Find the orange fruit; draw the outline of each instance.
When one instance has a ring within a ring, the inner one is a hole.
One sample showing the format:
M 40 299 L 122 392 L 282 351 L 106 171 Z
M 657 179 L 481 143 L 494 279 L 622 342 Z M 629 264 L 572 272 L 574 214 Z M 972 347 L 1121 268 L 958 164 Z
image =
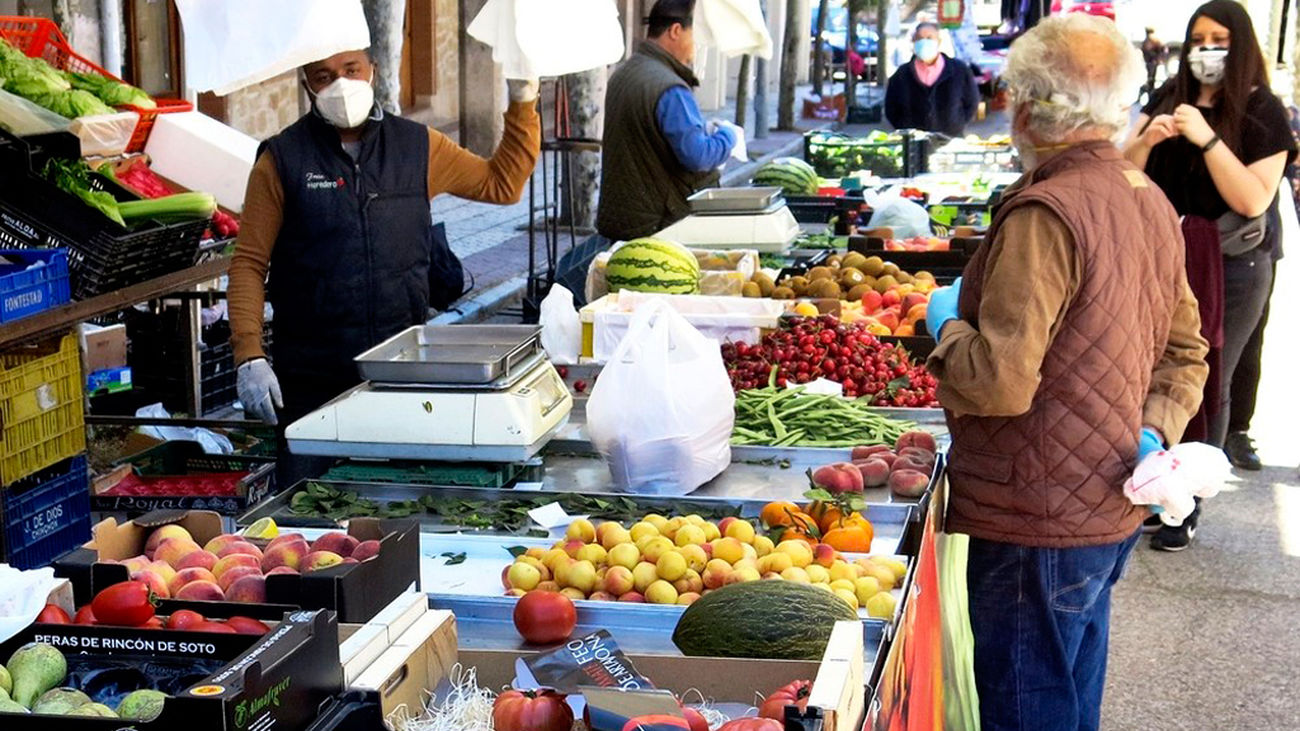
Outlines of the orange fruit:
M 871 548 L 871 537 L 863 527 L 855 524 L 844 527 L 833 528 L 823 536 L 822 541 L 839 551 L 854 553 L 869 553 Z
M 767 503 L 763 508 L 760 517 L 763 523 L 769 527 L 786 526 L 793 524 L 793 516 L 802 512 L 801 508 L 796 503 L 781 501 Z

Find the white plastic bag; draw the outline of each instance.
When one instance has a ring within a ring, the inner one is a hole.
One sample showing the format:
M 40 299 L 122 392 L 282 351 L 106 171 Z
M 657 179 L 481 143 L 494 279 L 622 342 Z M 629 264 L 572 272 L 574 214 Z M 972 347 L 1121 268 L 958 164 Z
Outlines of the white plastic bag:
M 1124 493 L 1134 504 L 1160 507 L 1161 520 L 1167 525 L 1178 526 L 1195 508 L 1194 496 L 1204 499 L 1217 495 L 1223 485 L 1231 476 L 1231 466 L 1222 450 L 1206 444 L 1193 442 L 1180 444 L 1149 456 L 1139 463 L 1133 475 L 1124 485 Z
M 914 202 L 903 198 L 894 193 L 875 194 L 868 192 L 864 194 L 865 202 L 874 210 L 867 227 L 872 228 L 888 227 L 893 229 L 895 238 L 908 238 L 931 235 L 930 218 L 926 209 Z
M 541 335 L 541 344 L 551 362 L 557 364 L 577 364 L 581 348 L 582 328 L 578 313 L 575 308 L 572 293 L 562 285 L 553 284 L 551 289 L 540 305 L 539 322 L 542 328 Z
M 603 67 L 617 62 L 624 57 L 624 38 L 616 5 L 606 0 L 551 0 L 547 2 L 532 0 L 489 0 L 467 26 L 467 34 L 493 48 L 493 62 L 500 64 L 506 79 L 524 79 L 559 76 Z M 573 43 L 574 38 L 583 39 L 580 43 Z
M 627 333 L 598 378 L 587 405 L 587 435 L 607 461 L 617 491 L 659 495 L 688 493 L 720 474 L 731 461 L 730 440 L 734 422 L 734 397 L 717 342 L 701 335 L 683 316 L 664 303 L 654 302 L 637 310 Z
M 58 581 L 54 575 L 53 569 L 47 567 L 26 571 L 21 571 L 0 563 L 0 642 L 5 642 L 33 623 L 46 603 L 47 597 Z

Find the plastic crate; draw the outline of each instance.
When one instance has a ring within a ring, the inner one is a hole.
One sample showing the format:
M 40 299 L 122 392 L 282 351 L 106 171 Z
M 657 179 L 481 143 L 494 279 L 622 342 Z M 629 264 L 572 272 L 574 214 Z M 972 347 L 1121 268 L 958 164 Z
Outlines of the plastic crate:
M 6 485 L 84 451 L 85 441 L 83 402 L 84 397 L 79 340 L 76 334 L 68 334 L 21 345 L 0 353 L 0 484 Z
M 165 442 L 132 456 L 116 461 L 115 465 L 130 463 L 143 476 L 192 474 L 197 473 L 246 472 L 255 471 L 258 467 L 275 462 L 273 458 L 239 455 L 206 454 L 199 443 L 185 440 Z
M 13 263 L 0 264 L 0 323 L 9 322 L 47 310 L 70 301 L 68 255 L 66 249 L 40 250 L 0 250 L 0 257 Z M 43 265 L 38 267 L 31 266 L 39 262 Z
M 91 525 L 87 460 L 84 455 L 78 455 L 0 490 L 0 559 L 17 569 L 31 569 L 46 565 L 59 556 L 89 540 L 91 535 Z
M 67 248 L 72 298 L 85 299 L 192 266 L 197 258 L 200 240 L 209 223 L 207 219 L 170 223 L 147 222 L 134 229 L 125 228 L 38 175 L 29 172 L 25 175 L 7 175 L 0 179 L 0 246 L 19 249 L 36 248 Z M 35 150 L 29 145 L 27 156 L 33 169 L 42 166 L 47 158 L 57 154 L 55 140 L 47 140 Z M 103 176 L 93 175 L 94 187 L 108 192 L 121 202 L 139 198 Z M 24 141 L 0 130 L 0 137 L 8 159 Z
M 910 178 L 928 170 L 928 136 L 907 129 L 886 139 L 878 141 L 822 131 L 810 131 L 804 135 L 804 158 L 823 178 L 840 178 L 849 176 L 862 169 L 883 178 Z
M 43 18 L 12 16 L 0 16 L 0 37 L 17 47 L 30 57 L 40 57 L 56 68 L 66 71 L 95 74 L 121 82 L 120 78 L 73 51 L 58 27 L 53 21 Z M 146 109 L 132 105 L 122 105 L 119 107 L 136 113 L 140 116 L 125 152 L 142 152 L 158 115 L 164 113 L 193 111 L 193 106 L 189 101 L 168 99 L 154 99 L 157 106 L 153 109 Z
M 431 486 L 454 486 L 502 489 L 519 477 L 527 468 L 522 464 L 435 464 L 400 462 L 370 463 L 347 462 L 331 467 L 321 479 L 345 482 L 389 483 Z

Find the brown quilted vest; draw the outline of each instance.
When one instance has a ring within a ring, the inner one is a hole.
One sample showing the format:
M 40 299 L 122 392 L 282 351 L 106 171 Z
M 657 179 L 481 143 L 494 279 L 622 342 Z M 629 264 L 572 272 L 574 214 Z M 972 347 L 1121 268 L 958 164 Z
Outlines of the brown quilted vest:
M 986 539 L 1029 546 L 1066 547 L 1113 543 L 1132 535 L 1145 515 L 1123 496 L 1121 487 L 1135 466 L 1144 405 L 1154 368 L 1165 349 L 1184 265 L 1184 247 L 1176 213 L 1158 187 L 1127 161 L 1111 143 L 1083 143 L 1065 150 L 1032 171 L 1026 185 L 1017 185 L 996 209 L 985 243 L 965 268 L 959 316 L 976 327 L 988 250 L 1006 216 L 1028 203 L 1045 204 L 1066 223 L 1073 237 L 1080 282 L 1073 300 L 1068 302 L 1040 369 L 1041 381 L 1028 413 L 1013 417 L 947 416 L 952 438 L 947 530 Z

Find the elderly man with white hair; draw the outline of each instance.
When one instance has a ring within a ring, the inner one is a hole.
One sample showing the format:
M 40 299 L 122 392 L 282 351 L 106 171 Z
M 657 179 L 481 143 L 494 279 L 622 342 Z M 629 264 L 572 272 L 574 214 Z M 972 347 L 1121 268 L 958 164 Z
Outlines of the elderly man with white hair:
M 939 343 L 929 360 L 951 431 L 947 531 L 971 535 L 967 575 L 983 731 L 1006 729 L 1098 729 L 1106 662 L 1111 588 L 1119 578 L 1148 511 L 1126 500 L 1121 487 L 1141 458 L 1177 441 L 1198 407 L 1207 370 L 1196 302 L 1187 283 L 1178 217 L 1160 189 L 1124 158 L 1115 143 L 1129 127 L 1128 109 L 1142 81 L 1141 58 L 1110 21 L 1081 14 L 1046 19 L 1012 45 L 1004 76 L 1010 89 L 1013 138 L 1028 172 L 1002 196 L 984 243 L 955 286 L 933 293 L 926 322 Z

